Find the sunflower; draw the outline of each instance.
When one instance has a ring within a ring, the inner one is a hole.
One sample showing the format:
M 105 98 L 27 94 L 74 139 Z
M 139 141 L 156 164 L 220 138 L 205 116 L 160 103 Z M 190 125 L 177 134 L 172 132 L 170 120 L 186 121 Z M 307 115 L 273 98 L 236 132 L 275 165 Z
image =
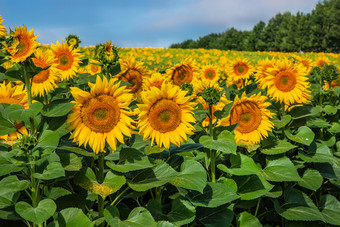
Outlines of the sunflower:
M 4 82 L 0 84 L 0 103 L 15 104 L 17 104 L 21 106 L 25 109 L 29 108 L 28 107 L 26 91 L 24 89 L 24 84 L 15 86 L 10 81 L 7 85 L 6 82 Z M 9 134 L 0 136 L 0 140 L 5 140 L 8 144 L 12 145 L 16 140 L 20 138 L 22 134 L 28 134 L 28 132 L 26 128 L 23 123 L 24 122 L 19 122 L 19 123 L 15 121 L 14 124 L 17 130 L 18 131 Z
M 232 80 L 237 81 L 241 79 L 248 79 L 250 76 L 254 71 L 254 70 L 253 66 L 249 63 L 247 59 L 243 58 L 238 58 L 232 62 L 228 65 L 228 73 L 229 77 L 232 77 Z
M 298 61 L 297 62 L 298 64 L 302 64 L 306 69 L 308 75 L 309 74 L 314 66 L 315 66 L 313 62 L 309 59 L 307 58 L 297 57 Z
M 147 90 L 151 90 L 151 87 L 158 87 L 160 90 L 163 83 L 163 82 L 167 83 L 171 83 L 171 81 L 169 81 L 169 78 L 162 74 L 158 72 L 151 72 L 151 73 L 150 77 L 146 77 L 144 81 L 142 89 L 145 91 Z
M 288 58 L 284 58 L 279 60 L 266 72 L 267 76 L 265 79 L 265 84 L 264 84 L 267 88 L 267 93 L 270 97 L 275 99 L 284 104 L 289 105 L 296 103 L 308 103 L 310 98 L 310 91 L 306 89 L 308 89 L 310 85 L 308 81 L 307 72 L 304 66 L 300 64 L 294 64 L 287 59 Z
M 16 63 L 23 62 L 30 56 L 33 54 L 38 44 L 38 43 L 35 39 L 39 36 L 34 36 L 33 29 L 29 31 L 28 31 L 26 26 L 21 27 L 20 25 L 19 27 L 15 27 L 15 32 L 11 36 L 9 40 L 5 45 L 5 49 L 11 56 L 11 61 Z
M 200 79 L 204 81 L 217 81 L 219 80 L 220 70 L 219 68 L 210 64 L 202 66 L 200 74 Z
M 120 59 L 121 71 L 121 73 L 120 73 L 116 76 L 118 80 L 121 80 L 129 83 L 132 84 L 126 88 L 131 89 L 131 93 L 138 94 L 142 89 L 143 83 L 145 79 L 145 77 L 149 77 L 149 72 L 147 68 L 144 66 L 142 62 L 136 61 L 134 58 L 130 57 L 126 59 Z
M 238 144 L 243 143 L 249 143 L 258 144 L 262 139 L 267 137 L 269 132 L 273 129 L 274 125 L 269 119 L 275 114 L 265 108 L 272 104 L 264 101 L 268 98 L 260 94 L 255 94 L 248 98 L 244 92 L 241 97 L 236 96 L 228 118 L 222 119 L 219 125 L 225 126 L 232 125 L 239 123 L 239 126 L 234 130 L 235 135 L 235 139 Z
M 256 69 L 256 80 L 259 88 L 261 89 L 265 89 L 265 79 L 267 75 L 266 73 L 269 68 L 272 68 L 275 63 L 276 60 L 274 59 L 269 60 L 271 59 L 265 58 L 267 59 L 260 59 L 257 64 Z
M 316 59 L 314 64 L 319 67 L 322 68 L 323 68 L 325 63 L 328 64 L 332 63 L 331 62 L 329 58 L 325 57 L 321 57 L 317 59 Z
M 55 89 L 57 86 L 55 82 L 59 79 L 59 71 L 56 67 L 55 59 L 53 54 L 52 54 L 51 50 L 47 49 L 43 50 L 42 48 L 38 48 L 35 52 L 35 58 L 32 59 L 33 63 L 38 67 L 43 68 L 50 66 L 49 68 L 33 76 L 32 81 L 32 95 L 37 96 L 37 95 L 42 96 Z
M 57 45 L 51 44 L 51 49 L 54 55 L 55 59 L 55 63 L 57 63 L 57 67 L 60 71 L 60 79 L 62 80 L 66 80 L 76 75 L 76 71 L 79 66 L 80 60 L 80 55 L 77 49 L 73 49 L 65 43 L 64 44 L 63 39 L 60 44 L 58 40 L 56 44 Z
M 188 59 L 186 59 L 181 63 L 179 63 L 175 65 L 175 66 L 171 68 L 166 70 L 166 72 L 168 75 L 170 79 L 175 85 L 179 86 L 184 83 L 190 83 L 195 79 L 197 70 L 195 64 L 192 60 Z
M 89 64 L 86 66 L 87 70 L 87 72 L 88 72 L 92 75 L 94 75 L 100 73 L 101 73 L 101 66 L 99 65 L 99 61 L 94 60 L 90 60 Z
M 160 89 L 156 87 L 152 87 L 150 91 L 144 96 L 142 104 L 137 104 L 138 108 L 136 112 L 138 115 L 138 122 L 137 124 L 139 131 L 143 136 L 144 140 L 151 138 L 151 146 L 155 140 L 157 145 L 169 149 L 171 143 L 180 146 L 180 143 L 187 140 L 187 134 L 193 134 L 194 127 L 190 124 L 196 121 L 192 114 L 192 112 L 196 104 L 190 101 L 192 97 L 184 95 L 188 92 L 180 90 L 180 88 L 171 84 L 167 84 L 164 82 Z
M 7 32 L 5 26 L 4 27 L 1 23 L 5 20 L 3 20 L 1 14 L 0 17 L 0 37 L 1 37 L 7 34 Z
M 71 125 L 67 128 L 70 130 L 74 130 L 70 138 L 80 146 L 82 145 L 87 146 L 87 143 L 92 148 L 93 152 L 97 154 L 104 151 L 106 141 L 112 149 L 112 151 L 116 151 L 117 140 L 122 143 L 124 143 L 124 135 L 131 137 L 131 125 L 133 121 L 130 117 L 132 114 L 128 107 L 132 100 L 132 95 L 124 85 L 120 87 L 120 83 L 115 83 L 114 79 L 107 80 L 104 76 L 103 81 L 98 75 L 96 79 L 96 84 L 88 83 L 91 89 L 89 93 L 76 87 L 71 87 L 71 93 L 76 101 L 72 102 L 76 104 L 73 108 L 73 112 L 69 114 L 66 122 Z

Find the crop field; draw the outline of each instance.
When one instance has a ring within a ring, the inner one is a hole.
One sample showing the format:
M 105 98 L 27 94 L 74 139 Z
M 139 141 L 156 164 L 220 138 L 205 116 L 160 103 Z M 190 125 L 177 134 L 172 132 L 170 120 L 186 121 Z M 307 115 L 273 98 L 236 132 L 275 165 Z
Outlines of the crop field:
M 112 40 L 90 47 L 79 47 L 79 37 L 71 35 L 50 45 L 41 45 L 36 40 L 37 34 L 23 26 L 17 26 L 12 32 L 2 28 L 0 19 L 0 226 L 157 226 L 161 227 L 188 226 L 340 226 L 340 55 L 332 53 L 309 53 L 256 52 L 197 49 L 118 48 Z

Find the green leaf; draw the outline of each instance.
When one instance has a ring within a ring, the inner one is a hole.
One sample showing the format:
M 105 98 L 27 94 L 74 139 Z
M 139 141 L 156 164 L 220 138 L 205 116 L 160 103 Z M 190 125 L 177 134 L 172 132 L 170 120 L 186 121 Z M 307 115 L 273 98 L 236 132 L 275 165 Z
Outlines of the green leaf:
M 325 219 L 327 223 L 329 223 L 333 225 L 340 225 L 340 218 L 339 213 L 340 207 L 340 203 L 334 196 L 327 194 L 322 196 L 321 208 L 321 212 Z
M 197 207 L 196 217 L 200 223 L 201 223 L 206 227 L 228 226 L 232 223 L 234 215 L 233 210 L 234 204 L 228 205 L 230 204 L 226 204 L 226 205 L 219 206 L 215 208 L 199 207 Z
M 333 162 L 334 160 L 333 154 L 331 152 L 327 145 L 314 143 L 310 145 L 307 151 L 305 150 L 301 151 L 301 149 L 298 154 L 299 158 L 300 158 L 306 162 L 322 163 L 329 162 Z
M 181 144 L 181 146 L 180 147 L 176 146 L 171 146 L 169 150 L 171 154 L 179 153 L 184 152 L 188 152 L 196 150 L 203 147 L 202 144 L 196 143 L 189 143 L 187 144 Z
M 220 183 L 208 182 L 202 193 L 200 193 L 196 191 L 191 191 L 187 193 L 186 198 L 188 198 L 192 204 L 196 206 L 207 207 L 217 207 L 235 200 L 239 198 L 239 197 L 232 188 L 228 187 L 226 184 Z
M 78 154 L 89 157 L 93 157 L 96 156 L 95 153 L 89 152 L 83 149 L 77 147 L 61 146 L 63 147 L 58 147 L 58 150 L 63 150 L 72 152 Z
M 74 103 L 66 102 L 64 101 L 66 100 L 54 100 L 54 101 L 44 106 L 42 113 L 44 116 L 49 117 L 58 117 L 66 115 L 71 111 L 75 104 Z
M 221 132 L 216 140 L 209 136 L 201 136 L 199 140 L 199 141 L 204 147 L 212 150 L 216 150 L 220 151 L 224 153 L 229 153 L 236 154 L 237 145 L 234 137 L 234 134 L 228 131 L 225 131 Z
M 317 169 L 324 178 L 331 179 L 340 180 L 340 162 L 338 158 L 333 161 L 328 163 L 314 163 L 315 169 Z M 337 160 L 339 161 L 336 161 Z
M 234 179 L 236 182 L 238 186 L 238 193 L 241 197 L 241 200 L 252 200 L 260 197 L 265 195 L 266 194 L 275 186 L 273 185 L 272 185 L 267 181 L 259 174 L 255 175 L 247 176 L 235 176 Z
M 284 194 L 284 198 L 285 202 L 281 207 L 276 199 L 274 202 L 274 206 L 277 213 L 288 220 L 299 221 L 325 221 L 324 217 L 318 209 L 310 198 L 304 193 L 296 189 L 291 188 L 286 190 Z
M 10 173 L 21 171 L 25 166 L 25 162 L 23 161 L 19 161 L 14 158 L 16 158 L 16 154 L 14 152 L 10 152 L 4 151 L 5 152 L 0 152 L 0 167 L 1 165 L 0 172 L 0 176 L 2 176 L 6 175 Z
M 53 225 L 56 226 L 61 226 L 69 227 L 76 226 L 84 226 L 89 227 L 94 226 L 94 225 L 84 213 L 81 209 L 77 208 L 65 208 L 67 209 L 63 209 L 58 215 L 57 224 Z
M 279 158 L 275 157 L 267 157 L 267 165 L 263 170 L 262 174 L 266 180 L 277 182 L 286 181 L 300 181 L 301 179 L 294 164 L 290 161 L 290 159 L 284 156 L 284 157 Z
M 329 105 L 326 105 L 323 109 L 324 112 L 329 115 L 334 115 L 336 114 L 338 110 L 337 107 Z
M 29 182 L 25 180 L 20 180 L 14 175 L 10 176 L 8 176 L 4 178 L 0 181 L 0 196 L 3 196 L 7 194 L 8 193 L 13 193 L 18 192 L 24 190 L 29 186 Z
M 283 140 L 278 140 L 270 146 L 265 149 L 260 149 L 261 153 L 268 155 L 275 155 L 287 152 L 288 151 L 297 147 L 298 146 L 293 145 L 287 141 Z
M 322 111 L 322 107 L 318 106 L 314 107 L 312 106 L 302 105 L 304 106 L 299 106 L 293 107 L 291 111 L 289 113 L 292 117 L 294 119 L 299 119 L 317 115 Z
M 308 120 L 306 126 L 310 127 L 311 128 L 326 128 L 330 126 L 330 125 L 331 124 L 326 121 L 322 119 L 318 118 L 314 119 L 312 119 Z
M 333 122 L 331 126 L 328 130 L 330 132 L 336 134 L 334 133 L 339 133 L 340 131 L 340 124 L 339 123 Z
M 319 172 L 317 170 L 313 169 L 307 169 L 304 173 L 301 181 L 298 181 L 298 185 L 300 185 L 300 186 L 311 190 L 316 191 L 320 188 L 323 182 L 323 178 Z
M 162 152 L 166 149 L 164 148 L 162 148 L 158 146 L 148 146 L 146 147 L 145 147 L 144 151 L 146 155 L 155 154 L 157 154 Z
M 277 119 L 272 120 L 272 123 L 273 121 L 275 127 L 278 129 L 279 129 L 285 126 L 291 121 L 292 117 L 291 115 L 287 114 L 286 116 L 285 114 L 281 120 Z
M 82 167 L 82 163 L 81 158 L 80 158 L 76 155 L 72 153 L 61 153 L 60 155 L 59 153 L 60 161 L 61 163 L 64 169 L 64 170 L 69 171 L 79 171 Z
M 336 86 L 332 89 L 334 90 L 334 94 L 339 97 L 340 97 L 340 87 Z
M 53 200 L 55 200 L 59 198 L 60 197 L 71 194 L 71 192 L 61 187 L 54 187 L 48 192 L 47 197 Z
M 54 153 L 51 153 L 51 154 L 43 158 L 36 161 L 36 171 L 33 175 L 33 177 L 38 179 L 47 180 L 55 179 L 60 177 L 65 176 L 65 172 L 60 162 L 60 159 L 58 155 Z
M 202 165 L 198 162 L 193 160 L 187 160 L 182 163 L 180 172 L 176 178 L 170 181 L 171 184 L 177 187 L 181 187 L 186 189 L 195 190 L 200 192 L 203 193 L 203 189 L 204 189 L 207 183 L 207 177 L 206 172 Z
M 273 189 L 272 187 L 272 190 L 271 190 L 264 196 L 272 198 L 277 198 L 281 196 L 282 196 L 283 192 L 282 187 L 279 185 L 275 185 Z
M 102 184 L 99 184 L 96 179 L 96 177 L 92 169 L 87 167 L 87 168 L 83 169 L 76 175 L 74 179 L 75 183 L 85 189 L 103 197 L 104 198 L 107 196 L 112 194 L 119 190 L 126 182 L 126 180 L 124 176 L 119 176 L 110 171 L 106 174 L 105 178 Z
M 146 191 L 152 188 L 160 186 L 172 181 L 173 180 L 177 177 L 178 173 L 177 171 L 176 171 L 168 164 L 162 161 L 160 161 L 156 162 L 157 165 L 152 168 L 150 168 L 144 169 L 134 173 L 133 178 L 129 181 L 128 182 L 129 187 L 136 191 Z
M 149 211 L 143 207 L 137 207 L 133 209 L 126 220 L 122 221 L 119 218 L 119 211 L 116 207 L 112 206 L 110 206 L 105 209 L 104 214 L 105 219 L 110 226 L 117 227 L 146 227 L 144 226 L 156 227 L 157 225 L 155 221 Z
M 52 152 L 56 149 L 59 143 L 59 135 L 57 132 L 49 130 L 44 130 L 38 139 L 38 144 L 34 149 L 33 147 L 33 151 L 40 149 L 44 150 L 44 152 L 48 152 L 46 153 Z
M 19 199 L 20 195 L 20 193 L 18 192 L 9 192 L 7 193 L 6 193 L 2 195 L 0 195 L 0 209 L 6 208 L 7 207 L 14 206 L 18 199 Z
M 162 206 L 159 200 L 152 199 L 148 201 L 147 208 L 156 220 L 161 220 L 168 221 L 176 225 L 177 226 L 182 226 L 191 223 L 195 218 L 195 208 L 189 201 L 179 198 L 177 198 L 172 201 L 171 206 L 171 211 L 167 214 L 163 214 L 162 211 Z
M 38 225 L 42 223 L 48 219 L 53 215 L 56 210 L 56 204 L 50 199 L 45 199 L 41 201 L 40 201 L 38 205 L 34 208 L 29 204 L 23 201 L 19 202 L 15 205 L 15 210 L 21 217 Z
M 12 133 L 16 131 L 16 128 L 13 123 L 7 120 L 0 116 L 0 136 L 2 135 L 6 135 Z
M 300 143 L 308 146 L 313 142 L 315 135 L 314 133 L 309 127 L 305 126 L 300 126 L 295 135 L 291 134 L 288 130 L 285 130 L 285 134 L 288 138 L 289 139 L 298 143 Z
M 237 175 L 239 176 L 256 174 L 260 172 L 260 168 L 256 165 L 253 159 L 243 154 L 239 153 L 236 155 L 231 155 L 230 160 L 231 164 L 230 168 L 229 168 L 222 164 L 217 165 L 218 168 L 223 171 L 232 175 Z
M 250 226 L 255 227 L 262 227 L 262 225 L 258 219 L 256 217 L 249 213 L 245 211 L 237 215 L 236 220 L 237 218 L 237 226 L 240 227 L 246 227 Z
M 24 82 L 23 74 L 23 70 L 20 64 L 16 63 L 14 63 L 14 65 L 5 72 L 5 77 L 10 81 L 19 81 L 17 80 Z

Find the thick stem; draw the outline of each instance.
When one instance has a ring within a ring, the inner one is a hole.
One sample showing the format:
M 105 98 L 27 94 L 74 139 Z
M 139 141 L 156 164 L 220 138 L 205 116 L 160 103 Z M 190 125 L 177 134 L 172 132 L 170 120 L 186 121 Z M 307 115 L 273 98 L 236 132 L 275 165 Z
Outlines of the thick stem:
M 25 63 L 23 63 L 24 75 L 25 84 L 27 92 L 27 98 L 29 107 L 32 103 L 31 85 L 31 81 L 27 72 L 27 67 Z
M 209 104 L 208 109 L 209 107 L 208 112 L 209 110 L 208 114 L 209 116 L 208 115 L 209 119 L 209 133 L 210 137 L 213 137 L 213 125 L 212 120 L 213 116 L 212 109 L 212 104 Z
M 98 157 L 98 166 L 99 170 L 97 176 L 97 180 L 99 184 L 102 184 L 104 180 L 104 154 L 100 153 Z M 104 217 L 104 200 L 101 195 L 98 195 L 98 209 L 99 217 Z
M 210 150 L 210 163 L 211 177 L 211 181 L 214 182 L 215 182 L 215 167 L 216 151 L 214 150 Z M 213 138 L 214 140 L 213 131 L 213 125 L 212 120 L 213 116 L 212 109 L 212 104 L 209 104 L 209 136 Z

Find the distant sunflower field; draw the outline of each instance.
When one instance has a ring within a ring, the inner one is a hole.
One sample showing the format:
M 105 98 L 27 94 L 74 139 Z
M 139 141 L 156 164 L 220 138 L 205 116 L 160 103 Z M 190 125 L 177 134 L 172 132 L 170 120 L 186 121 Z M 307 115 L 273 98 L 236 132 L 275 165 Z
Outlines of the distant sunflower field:
M 161 227 L 182 226 L 340 226 L 340 55 L 331 53 L 304 53 L 248 52 L 195 49 L 118 48 L 111 40 L 92 47 L 80 47 L 80 40 L 75 34 L 50 45 L 39 44 L 36 40 L 38 36 L 24 26 L 15 27 L 15 31 L 7 31 L 0 18 L 0 226 L 157 226 Z

